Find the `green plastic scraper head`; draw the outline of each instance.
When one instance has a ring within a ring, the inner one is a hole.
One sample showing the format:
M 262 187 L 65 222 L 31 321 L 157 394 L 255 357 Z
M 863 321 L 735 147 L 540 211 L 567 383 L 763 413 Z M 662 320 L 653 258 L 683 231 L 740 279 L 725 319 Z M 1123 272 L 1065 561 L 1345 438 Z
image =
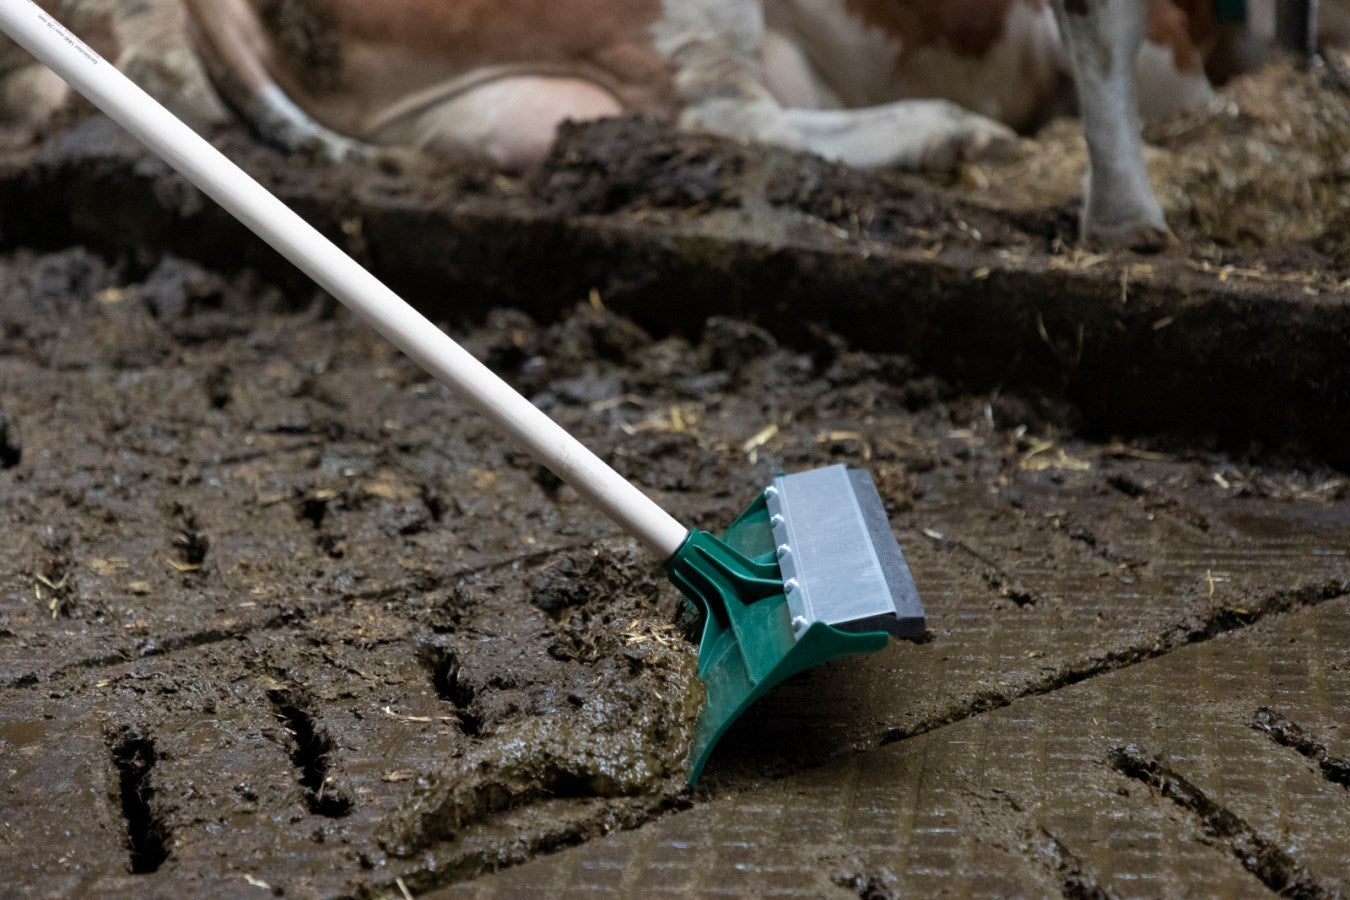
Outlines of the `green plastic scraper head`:
M 839 656 L 884 648 L 889 637 L 918 638 L 925 632 L 924 613 L 916 588 L 869 473 L 837 465 L 779 477 L 719 537 L 695 529 L 665 565 L 668 577 L 700 611 L 704 622 L 697 667 L 706 689 L 706 704 L 690 759 L 690 783 L 696 782 L 715 744 L 734 720 L 758 697 L 791 675 Z

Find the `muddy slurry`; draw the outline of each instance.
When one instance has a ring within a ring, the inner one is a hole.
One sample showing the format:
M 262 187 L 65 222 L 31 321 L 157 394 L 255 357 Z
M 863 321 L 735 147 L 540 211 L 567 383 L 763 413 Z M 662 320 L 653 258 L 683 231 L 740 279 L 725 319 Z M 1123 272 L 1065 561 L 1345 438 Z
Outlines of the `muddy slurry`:
M 859 896 L 938 892 L 1115 897 L 1189 881 L 1223 893 L 1344 891 L 1350 566 L 1350 484 L 1343 473 L 1345 382 L 1345 270 L 1327 209 L 1293 205 L 1303 224 L 1199 241 L 1219 191 L 1176 220 L 1183 245 L 1158 257 L 1087 255 L 1065 244 L 1074 211 L 1063 200 L 1005 191 L 1028 156 L 947 185 L 673 135 L 634 119 L 569 132 L 545 168 L 517 181 L 474 172 L 394 174 L 281 160 L 232 133 L 223 145 L 464 341 L 470 350 L 682 520 L 719 530 L 778 472 L 841 462 L 870 469 L 928 607 L 929 637 L 802 674 L 766 697 L 728 734 L 696 791 L 685 786 L 685 759 L 702 701 L 687 609 L 641 549 L 352 317 L 306 284 L 98 118 L 0 143 L 0 873 L 16 896 L 235 894 L 374 896 L 437 890 L 486 896 L 671 890 Z M 1252 128 L 1262 142 L 1306 136 L 1308 172 L 1345 126 L 1326 74 L 1275 73 L 1268 88 L 1328 93 L 1313 129 Z M 1222 118 L 1165 141 L 1185 179 L 1235 124 Z M 1255 122 L 1263 81 L 1233 101 Z
M 646 805 L 672 803 L 681 790 L 685 761 L 704 701 L 694 653 L 672 624 L 676 610 L 659 608 L 649 560 L 638 557 L 628 545 L 576 552 L 556 555 L 528 586 L 533 593 L 516 593 L 503 609 L 498 597 L 511 593 L 509 584 L 489 579 L 473 588 L 474 594 L 502 608 L 498 615 L 511 616 L 522 602 L 541 608 L 552 624 L 538 631 L 533 654 L 506 646 L 508 629 L 483 642 L 473 638 L 474 627 L 464 621 L 448 642 L 433 644 L 430 654 L 438 694 L 456 704 L 459 729 L 477 738 L 466 751 L 426 774 L 414 795 L 381 830 L 381 844 L 391 853 L 405 858 L 463 834 L 466 829 L 499 812 L 521 806 L 542 805 L 555 798 L 637 798 Z M 634 590 L 645 594 L 629 605 L 615 598 L 632 597 Z
M 397 858 L 419 856 L 406 878 L 510 863 L 540 848 L 632 822 L 677 802 L 684 789 L 684 759 L 703 699 L 677 601 L 633 543 L 615 539 L 555 479 L 496 440 L 388 348 L 331 306 L 168 258 L 142 276 L 78 250 L 37 256 L 21 250 L 2 261 L 6 427 L 4 681 L 18 703 L 4 712 L 4 751 L 12 766 L 6 805 L 28 834 L 68 835 L 59 868 L 75 880 L 55 884 L 128 889 L 119 874 L 213 879 L 233 872 L 328 894 L 386 882 Z M 579 392 L 607 393 L 616 375 L 593 373 L 585 359 L 641 332 L 589 309 L 550 329 L 510 313 L 469 340 L 507 371 L 552 387 L 561 409 Z M 5 864 L 13 876 L 29 870 L 30 852 L 14 844 Z M 52 859 L 30 866 L 40 893 Z M 456 423 L 427 420 L 432 408 L 450 412 Z

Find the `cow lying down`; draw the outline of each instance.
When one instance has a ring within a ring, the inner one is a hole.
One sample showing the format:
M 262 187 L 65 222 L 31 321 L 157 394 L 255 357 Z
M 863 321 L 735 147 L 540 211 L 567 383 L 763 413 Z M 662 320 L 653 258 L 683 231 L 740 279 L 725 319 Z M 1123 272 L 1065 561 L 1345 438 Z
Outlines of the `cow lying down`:
M 1213 0 L 381 0 L 183 0 L 196 53 L 221 97 L 265 138 L 285 148 L 314 147 L 333 158 L 364 155 L 377 148 L 413 149 L 441 156 L 487 160 L 508 170 L 528 166 L 545 155 L 559 123 L 639 111 L 694 129 L 812 152 L 856 166 L 946 167 L 979 154 L 1071 107 L 1073 77 L 1088 139 L 1090 170 L 1083 220 L 1084 237 L 1100 243 L 1154 244 L 1168 234 L 1143 163 L 1138 116 L 1166 116 L 1206 103 L 1212 94 L 1204 69 L 1206 57 L 1227 48 Z

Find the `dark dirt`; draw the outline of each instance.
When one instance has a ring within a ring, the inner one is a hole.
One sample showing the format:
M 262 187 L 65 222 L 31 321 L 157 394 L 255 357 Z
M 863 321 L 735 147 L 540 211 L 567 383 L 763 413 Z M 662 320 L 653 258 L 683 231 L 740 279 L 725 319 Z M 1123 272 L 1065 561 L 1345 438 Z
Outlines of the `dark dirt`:
M 0 160 L 0 690 L 0 874 L 23 895 L 175 894 L 207 887 L 335 896 L 429 890 L 648 823 L 678 829 L 683 815 L 854 766 L 854 753 L 902 753 L 998 712 L 1241 634 L 1278 658 L 1262 626 L 1339 603 L 1350 587 L 1350 500 L 1345 475 L 1349 271 L 1315 227 L 1184 246 L 1159 257 L 1092 257 L 1067 248 L 1072 211 L 1056 205 L 1028 209 L 913 177 L 865 174 L 622 120 L 568 133 L 544 169 L 518 181 L 464 171 L 426 177 L 296 165 L 227 133 L 222 145 L 452 331 L 508 380 L 691 526 L 720 528 L 776 473 L 840 461 L 871 468 L 929 608 L 931 639 L 807 673 L 765 700 L 728 737 L 697 792 L 683 786 L 683 759 L 701 698 L 677 598 L 642 553 L 559 483 L 105 123 L 93 118 L 39 140 L 9 136 Z M 1008 840 L 1040 847 L 1021 884 L 1083 897 L 1102 890 L 1074 837 L 996 801 L 950 800 Z M 1344 737 L 1328 719 L 1253 717 L 1242 730 L 1313 766 L 1343 764 Z M 833 862 L 823 883 L 859 895 L 886 890 L 889 869 Z M 1269 827 L 1245 812 L 1239 823 L 1263 841 Z M 1092 778 L 1121 778 L 1103 755 Z
M 644 120 L 617 120 L 567 132 L 547 166 L 522 181 L 475 171 L 412 179 L 353 167 L 301 167 L 227 134 L 223 147 L 424 311 L 449 321 L 479 320 L 494 308 L 514 307 L 547 321 L 596 289 L 606 305 L 653 333 L 697 335 L 707 317 L 729 315 L 754 321 L 789 346 L 809 350 L 819 326 L 860 350 L 905 354 L 922 370 L 974 391 L 1007 390 L 1062 400 L 1074 416 L 1062 423 L 1100 440 L 1120 435 L 1176 434 L 1183 444 L 1245 452 L 1254 446 L 1350 465 L 1343 426 L 1350 409 L 1350 371 L 1341 363 L 1350 349 L 1350 270 L 1319 249 L 1325 236 L 1236 245 L 1191 242 L 1158 256 L 1087 254 L 1071 248 L 1072 211 L 1017 208 L 1018 197 L 946 189 L 913 176 L 857 172 L 784 153 L 760 152 L 708 138 L 676 136 Z M 75 241 L 150 269 L 164 252 L 194 260 L 219 273 L 253 272 L 288 291 L 309 290 L 293 271 L 105 121 L 97 119 L 0 160 L 0 242 L 53 250 Z M 1279 404 L 1253 404 L 1262 395 L 1282 397 Z

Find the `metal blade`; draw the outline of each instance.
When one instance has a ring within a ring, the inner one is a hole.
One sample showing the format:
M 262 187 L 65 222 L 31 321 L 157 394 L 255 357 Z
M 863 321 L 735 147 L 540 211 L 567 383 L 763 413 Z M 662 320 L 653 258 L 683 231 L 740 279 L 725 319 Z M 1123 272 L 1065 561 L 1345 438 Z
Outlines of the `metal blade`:
M 900 638 L 918 638 L 925 633 L 925 618 L 918 592 L 885 513 L 880 497 L 869 473 L 838 465 L 777 477 L 765 493 L 794 633 L 799 637 L 817 620 L 848 632 L 885 631 Z

